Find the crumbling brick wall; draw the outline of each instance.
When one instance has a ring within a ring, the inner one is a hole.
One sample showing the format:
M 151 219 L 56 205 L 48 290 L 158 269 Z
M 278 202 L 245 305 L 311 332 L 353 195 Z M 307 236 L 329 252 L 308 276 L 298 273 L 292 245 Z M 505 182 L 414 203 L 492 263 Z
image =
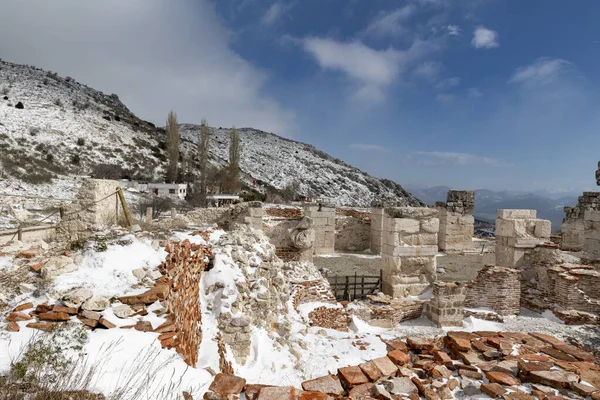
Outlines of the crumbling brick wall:
M 205 260 L 211 253 L 211 249 L 185 241 L 178 244 L 169 244 L 166 248 L 168 255 L 162 267 L 168 285 L 170 289 L 166 302 L 168 311 L 171 315 L 175 333 L 174 344 L 177 351 L 188 365 L 195 367 L 198 360 L 198 349 L 202 339 L 200 295 L 200 279 L 207 266 Z
M 438 246 L 440 250 L 450 252 L 458 252 L 472 249 L 472 240 L 474 229 L 474 209 L 475 195 L 474 191 L 469 191 L 449 190 L 446 203 L 440 202 L 436 203 L 436 207 L 439 211 L 439 216 L 440 224 L 438 236 Z
M 325 278 L 316 280 L 296 282 L 290 282 L 290 291 L 292 295 L 293 304 L 295 308 L 300 305 L 315 302 L 320 302 L 336 304 L 337 302 L 328 282 Z
M 509 315 L 518 314 L 520 309 L 520 283 L 521 271 L 515 269 L 493 265 L 487 265 L 479 272 L 476 280 L 469 282 L 465 285 L 465 307 L 476 308 L 488 308 L 501 315 Z

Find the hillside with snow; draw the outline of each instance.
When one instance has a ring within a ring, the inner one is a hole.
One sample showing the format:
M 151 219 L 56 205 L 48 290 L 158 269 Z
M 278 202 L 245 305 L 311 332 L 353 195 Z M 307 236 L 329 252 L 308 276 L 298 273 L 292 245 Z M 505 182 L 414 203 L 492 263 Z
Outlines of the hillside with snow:
M 165 130 L 138 118 L 121 102 L 116 94 L 107 95 L 66 77 L 34 67 L 0 61 L 0 181 L 5 189 L 1 193 L 40 194 L 56 197 L 73 197 L 76 186 L 73 177 L 96 173 L 99 165 L 112 166 L 111 173 L 127 178 L 160 182 L 164 177 L 165 145 Z M 293 182 L 299 184 L 301 194 L 321 198 L 339 205 L 368 206 L 375 198 L 396 201 L 406 205 L 421 205 L 420 201 L 393 181 L 373 177 L 309 145 L 250 128 L 239 129 L 242 148 L 241 160 L 242 180 L 250 186 L 255 179 L 259 184 L 255 188 L 263 192 L 267 186 L 281 189 Z M 210 162 L 217 167 L 227 164 L 229 131 L 224 129 L 211 128 L 211 149 Z M 182 161 L 195 154 L 199 125 L 181 124 Z

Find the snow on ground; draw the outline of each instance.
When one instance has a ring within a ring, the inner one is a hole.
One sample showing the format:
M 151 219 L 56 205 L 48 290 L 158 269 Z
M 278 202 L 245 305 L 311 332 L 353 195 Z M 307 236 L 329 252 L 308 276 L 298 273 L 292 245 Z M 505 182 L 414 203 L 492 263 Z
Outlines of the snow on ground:
M 8 256 L 3 256 L 5 257 L 0 257 L 0 270 L 11 267 L 13 262 L 13 258 Z
M 382 257 L 379 255 L 363 253 L 335 252 L 336 253 L 318 255 L 315 257 L 328 258 L 337 258 L 341 257 L 350 256 L 358 258 L 369 259 L 378 259 Z
M 83 287 L 91 289 L 96 296 L 119 296 L 128 294 L 132 286 L 139 281 L 133 276 L 132 271 L 139 268 L 154 269 L 164 261 L 167 254 L 163 249 L 153 250 L 150 239 L 138 240 L 134 235 L 128 235 L 120 239 L 132 243 L 124 246 L 117 244 L 110 244 L 105 252 L 87 251 L 81 264 L 76 271 L 62 275 L 55 283 L 55 290 L 66 291 L 73 288 Z

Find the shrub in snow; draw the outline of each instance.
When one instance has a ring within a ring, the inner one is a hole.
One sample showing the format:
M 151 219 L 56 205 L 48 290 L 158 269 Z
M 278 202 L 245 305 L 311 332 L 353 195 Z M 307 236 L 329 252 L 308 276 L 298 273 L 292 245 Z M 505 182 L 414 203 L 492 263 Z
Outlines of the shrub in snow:
M 20 109 L 24 109 L 24 107 L 23 103 L 19 101 L 15 106 L 15 108 Z
M 80 137 L 80 138 L 77 139 L 77 145 L 81 146 L 85 145 L 85 139 Z
M 80 163 L 80 156 L 78 154 L 74 154 L 71 158 L 71 163 L 75 165 L 79 165 Z

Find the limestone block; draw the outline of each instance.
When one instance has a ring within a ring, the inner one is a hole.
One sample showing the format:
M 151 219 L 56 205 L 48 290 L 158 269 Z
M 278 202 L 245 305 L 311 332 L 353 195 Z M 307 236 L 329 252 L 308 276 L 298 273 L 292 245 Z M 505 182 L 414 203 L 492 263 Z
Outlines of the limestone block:
M 497 213 L 497 217 L 501 219 L 537 219 L 537 210 L 511 209 L 499 209 Z
M 433 245 L 437 245 L 438 241 L 438 237 L 436 233 L 420 233 L 418 234 L 398 234 L 398 237 L 400 244 L 405 244 L 413 246 Z
M 422 232 L 429 233 L 438 233 L 440 229 L 440 219 L 436 218 L 433 218 L 428 220 L 424 220 L 420 222 L 420 229 Z
M 412 219 L 425 220 L 438 217 L 439 211 L 434 208 L 419 207 L 396 207 L 392 208 L 385 208 L 385 216 L 393 218 L 408 218 Z
M 418 233 L 420 230 L 420 223 L 418 220 L 401 218 L 395 218 L 391 219 L 391 223 L 390 230 L 395 232 L 410 233 Z
M 533 235 L 536 225 L 536 220 L 528 219 L 496 219 L 496 236 L 513 237 L 525 237 L 529 235 Z
M 412 257 L 435 256 L 438 251 L 437 245 L 419 246 L 408 246 L 398 247 L 392 246 L 385 244 L 383 252 L 385 254 L 396 256 L 405 257 Z
M 590 210 L 585 210 L 584 215 L 584 219 L 587 223 L 589 221 L 592 222 L 600 222 L 600 211 Z
M 535 226 L 534 235 L 539 238 L 549 238 L 551 234 L 551 221 L 538 219 L 537 221 L 536 219 Z

